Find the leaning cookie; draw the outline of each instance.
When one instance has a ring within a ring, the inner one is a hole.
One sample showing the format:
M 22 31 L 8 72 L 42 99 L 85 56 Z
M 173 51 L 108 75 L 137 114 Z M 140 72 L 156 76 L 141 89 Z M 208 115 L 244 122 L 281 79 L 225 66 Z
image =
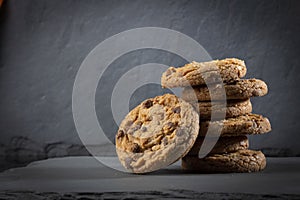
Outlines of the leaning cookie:
M 200 126 L 199 136 L 206 136 L 209 127 L 211 131 L 210 132 L 209 137 L 217 137 L 221 132 L 221 136 L 237 136 L 248 135 L 263 134 L 271 131 L 271 125 L 269 119 L 261 115 L 250 113 L 245 115 L 239 116 L 235 118 L 230 118 L 222 120 L 216 121 L 201 121 Z
M 175 95 L 167 94 L 166 95 L 160 96 L 146 100 L 131 111 L 125 118 L 120 125 L 116 138 L 116 150 L 120 161 L 125 168 L 134 173 L 144 173 L 154 171 L 169 165 L 186 155 L 193 145 L 198 135 L 199 123 L 199 117 L 197 113 L 190 104 L 178 98 Z
M 232 153 L 224 154 L 216 154 L 199 159 L 197 156 L 187 156 L 182 159 L 182 168 L 186 170 L 190 170 L 195 171 L 209 173 L 228 173 L 232 172 L 236 173 L 249 172 L 255 172 L 263 170 L 266 166 L 266 159 L 264 155 L 261 151 L 247 150 L 241 150 Z
M 231 83 L 227 83 L 223 85 L 223 90 L 221 84 L 210 85 L 209 88 L 205 86 L 201 86 L 189 87 L 185 88 L 182 92 L 182 99 L 189 101 L 196 101 L 194 100 L 203 101 L 211 101 L 212 97 L 214 101 L 220 100 L 224 100 L 224 92 L 225 90 L 227 100 L 238 99 L 247 99 L 251 97 L 260 96 L 265 96 L 268 92 L 268 88 L 265 82 L 261 80 L 255 79 L 242 79 Z M 214 94 L 211 98 L 211 94 Z
M 214 119 L 211 120 L 214 120 L 219 119 L 223 117 L 230 118 L 239 116 L 247 114 L 252 112 L 252 105 L 250 99 L 246 99 L 248 100 L 229 100 L 226 105 L 226 103 L 214 102 L 197 102 L 191 103 L 200 113 L 200 118 L 203 120 L 210 120 L 212 116 L 212 110 L 214 113 Z
M 221 60 L 215 60 L 207 62 L 196 62 L 194 61 L 179 68 L 171 67 L 166 70 L 162 75 L 161 82 L 162 87 L 166 88 L 181 87 L 201 85 L 206 84 L 220 82 L 230 82 L 238 79 L 245 76 L 246 72 L 246 67 L 244 61 L 234 58 L 228 58 Z
M 239 150 L 243 150 L 248 149 L 249 145 L 249 142 L 247 136 L 239 136 L 235 137 L 219 137 L 217 143 L 214 142 L 216 141 L 212 138 L 206 138 L 205 143 L 208 146 L 213 146 L 212 150 L 209 153 L 209 155 L 214 154 L 221 154 L 235 152 Z M 205 147 L 202 147 L 205 138 L 203 137 L 198 137 L 192 148 L 188 153 L 187 156 L 198 156 L 200 149 Z

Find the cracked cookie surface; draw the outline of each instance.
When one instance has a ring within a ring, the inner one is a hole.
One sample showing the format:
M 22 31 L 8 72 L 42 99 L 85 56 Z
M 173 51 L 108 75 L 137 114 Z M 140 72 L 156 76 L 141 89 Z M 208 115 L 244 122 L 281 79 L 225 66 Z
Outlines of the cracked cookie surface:
M 207 131 L 209 126 L 212 131 L 209 137 L 215 137 L 214 133 L 221 133 L 221 136 L 235 136 L 248 135 L 263 134 L 271 131 L 271 125 L 269 121 L 266 117 L 256 114 L 250 113 L 245 115 L 239 116 L 235 118 L 230 118 L 218 121 L 201 121 L 200 123 L 200 127 L 199 136 L 206 136 Z
M 263 170 L 266 166 L 266 159 L 264 155 L 261 151 L 247 150 L 241 150 L 232 153 L 224 154 L 216 154 L 208 156 L 204 158 L 200 159 L 196 156 L 186 156 L 182 158 L 182 168 L 186 170 L 190 170 L 208 173 L 223 173 L 228 172 L 226 173 L 233 172 L 237 173 L 244 172 L 255 172 Z
M 134 173 L 144 173 L 154 171 L 167 166 L 179 159 L 187 153 L 193 145 L 198 135 L 199 123 L 199 117 L 197 113 L 190 104 L 178 98 L 174 95 L 166 94 L 165 95 L 152 98 L 146 100 L 129 112 L 129 113 L 121 123 L 115 139 L 116 141 L 116 150 L 120 161 L 125 168 Z
M 209 88 L 205 86 L 197 86 L 185 88 L 182 92 L 182 99 L 186 100 L 187 101 L 193 101 L 197 100 L 202 101 L 211 101 L 211 97 L 210 94 L 213 94 L 213 101 L 221 100 L 224 99 L 224 89 L 225 91 L 227 100 L 238 99 L 247 99 L 251 97 L 259 96 L 263 96 L 267 94 L 268 92 L 268 88 L 265 82 L 261 80 L 255 79 L 240 79 L 242 80 L 238 80 L 231 83 L 227 83 L 223 85 L 223 90 L 221 84 L 210 85 Z
M 211 138 L 206 138 L 206 144 L 210 146 L 214 145 L 213 149 L 209 152 L 209 155 L 214 154 L 219 154 L 235 152 L 235 151 L 248 149 L 249 145 L 248 137 L 244 136 L 238 136 L 236 137 L 220 137 L 217 142 L 217 143 L 214 144 L 215 140 Z M 204 137 L 198 137 L 192 148 L 188 153 L 187 156 L 198 156 L 201 147 L 204 141 Z
M 230 118 L 239 116 L 247 114 L 252 112 L 252 105 L 249 98 L 246 100 L 230 100 L 226 103 L 216 102 L 197 102 L 191 103 L 200 113 L 200 117 L 202 120 L 206 120 L 211 119 L 212 113 L 212 111 L 214 111 L 214 115 L 212 120 L 219 119 L 225 116 L 226 118 Z
M 201 85 L 206 84 L 220 82 L 229 82 L 240 79 L 245 76 L 247 70 L 244 61 L 234 58 L 227 58 L 222 60 L 216 60 L 205 62 L 196 62 L 194 61 L 183 66 L 178 68 L 172 67 L 168 68 L 162 75 L 161 82 L 162 87 L 166 88 L 181 87 Z

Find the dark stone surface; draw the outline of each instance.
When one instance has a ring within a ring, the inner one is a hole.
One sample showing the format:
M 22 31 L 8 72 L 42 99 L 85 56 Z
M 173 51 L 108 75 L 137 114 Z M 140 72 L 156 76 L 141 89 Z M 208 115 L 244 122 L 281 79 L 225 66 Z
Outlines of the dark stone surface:
M 18 167 L 25 166 L 33 161 L 40 160 L 57 157 L 76 156 L 89 156 L 90 154 L 87 150 L 84 145 L 65 143 L 61 142 L 55 143 L 38 143 L 31 139 L 21 136 L 19 137 L 13 137 L 10 146 L 0 145 L 0 172 L 13 167 Z M 296 157 L 300 156 L 300 155 L 296 154 L 289 149 L 279 148 L 263 148 L 262 151 L 266 156 L 271 157 L 286 157 L 291 156 Z M 107 149 L 104 145 L 103 148 Z
M 54 157 L 75 156 L 85 156 L 90 155 L 86 149 L 83 145 L 66 143 L 62 142 L 54 143 L 39 143 L 31 139 L 21 136 L 17 136 L 12 138 L 9 146 L 0 145 L 0 171 L 13 167 L 25 166 L 31 162 L 37 160 L 41 160 Z
M 141 192 L 177 190 L 185 190 L 194 191 L 198 193 L 226 193 L 230 194 L 234 193 L 270 195 L 293 194 L 300 195 L 300 158 L 289 157 L 287 158 L 267 158 L 267 166 L 263 171 L 252 173 L 210 173 L 210 174 L 186 171 L 181 168 L 181 160 L 163 169 L 147 174 L 134 174 L 116 170 L 114 169 L 124 169 L 119 162 L 118 157 L 91 157 L 83 156 L 81 157 L 75 157 L 53 158 L 41 161 L 36 161 L 31 163 L 25 167 L 10 169 L 4 172 L 0 173 L 0 191 L 26 191 L 67 193 L 74 192 L 104 193 L 111 192 Z M 100 162 L 105 160 L 106 165 Z M 113 169 L 107 166 L 115 167 Z
M 252 99 L 254 111 L 269 117 L 274 130 L 269 134 L 250 138 L 250 147 L 257 149 L 269 149 L 270 154 L 287 156 L 300 155 L 300 148 L 298 142 L 300 138 L 298 121 L 300 117 L 299 107 L 300 75 L 299 59 L 300 5 L 299 1 L 228 1 L 174 1 L 149 0 L 145 1 L 82 1 L 10 0 L 4 2 L 0 12 L 0 124 L 0 163 L 3 167 L 28 163 L 33 160 L 57 156 L 87 154 L 76 132 L 72 116 L 71 101 L 73 85 L 77 70 L 85 57 L 98 43 L 115 34 L 133 28 L 151 26 L 170 28 L 188 35 L 203 45 L 213 58 L 238 57 L 245 60 L 248 68 L 247 78 L 254 77 L 264 79 L 269 86 L 269 94 L 265 97 Z M 170 53 L 148 49 L 129 53 L 116 60 L 110 67 L 105 77 L 99 83 L 96 98 L 96 107 L 101 125 L 111 139 L 117 128 L 110 111 L 110 95 L 118 77 L 131 68 L 139 64 L 154 62 L 178 66 L 184 64 L 184 60 Z M 131 101 L 131 107 L 148 97 L 165 92 L 152 85 L 137 91 Z
M 91 200 L 102 199 L 119 200 L 132 199 L 130 200 L 141 199 L 155 200 L 158 199 L 197 199 L 206 200 L 211 199 L 234 200 L 241 200 L 239 199 L 248 200 L 252 199 L 259 200 L 275 199 L 290 200 L 295 200 L 300 198 L 300 195 L 278 194 L 274 195 L 264 194 L 251 194 L 229 193 L 199 193 L 194 191 L 184 190 L 171 190 L 169 191 L 152 191 L 130 192 L 115 192 L 93 193 L 66 193 L 44 192 L 20 191 L 12 191 L 0 192 L 0 199 L 7 200 L 16 200 L 20 199 L 29 200 L 59 199 L 64 200 Z

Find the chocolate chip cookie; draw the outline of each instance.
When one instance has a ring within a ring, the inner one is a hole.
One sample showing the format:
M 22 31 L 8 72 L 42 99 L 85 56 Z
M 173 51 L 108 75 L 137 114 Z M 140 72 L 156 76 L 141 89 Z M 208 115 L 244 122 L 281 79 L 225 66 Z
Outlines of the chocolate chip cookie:
M 147 99 L 131 111 L 129 113 L 121 123 L 115 139 L 116 141 L 116 150 L 120 161 L 125 168 L 134 173 L 144 173 L 154 171 L 167 166 L 184 156 L 192 147 L 197 137 L 199 128 L 199 117 L 197 113 L 190 104 L 178 98 L 174 95 L 166 94 L 165 95 Z
M 205 136 L 209 126 L 212 131 L 209 137 L 215 137 L 214 133 L 221 133 L 221 136 L 231 136 L 250 135 L 261 134 L 266 133 L 271 131 L 271 125 L 268 119 L 268 118 L 265 117 L 261 115 L 249 113 L 245 115 L 239 116 L 235 118 L 230 118 L 218 121 L 201 121 L 200 126 L 201 127 L 199 133 L 200 136 Z
M 196 62 L 194 61 L 179 68 L 171 67 L 166 70 L 162 75 L 161 82 L 162 87 L 167 88 L 181 87 L 201 85 L 212 83 L 223 82 L 230 82 L 238 79 L 245 76 L 247 70 L 244 61 L 234 58 L 229 58 L 221 60 L 215 60 L 207 62 Z
M 226 83 L 223 85 L 226 95 L 227 100 L 238 99 L 247 99 L 251 97 L 259 96 L 263 96 L 267 94 L 268 90 L 268 88 L 265 82 L 261 80 L 255 79 L 241 79 L 230 83 Z M 182 95 L 182 99 L 186 100 L 187 101 L 195 101 L 195 99 L 199 101 L 215 101 L 224 99 L 223 96 L 223 90 L 221 90 L 222 86 L 221 84 L 213 84 L 215 85 L 210 85 L 210 87 L 209 88 L 205 86 L 200 86 L 188 87 L 183 90 Z M 212 100 L 210 94 L 214 95 Z
M 225 105 L 221 103 L 217 102 L 199 102 L 191 103 L 195 108 L 199 110 L 200 114 L 200 118 L 203 120 L 208 120 L 211 118 L 212 110 L 214 110 L 215 118 L 214 120 L 222 117 L 224 113 L 226 114 L 226 118 L 230 118 L 239 116 L 247 114 L 252 112 L 252 105 L 249 98 L 246 100 L 229 100 Z
M 240 150 L 235 152 L 226 154 L 216 154 L 205 157 L 200 159 L 196 156 L 186 156 L 182 158 L 182 169 L 210 173 L 223 173 L 228 172 L 226 173 L 233 172 L 237 173 L 244 172 L 256 172 L 262 170 L 266 167 L 266 159 L 264 155 L 261 151 L 247 150 Z
M 209 138 L 206 138 L 207 145 L 214 145 L 213 149 L 209 152 L 209 155 L 214 154 L 221 154 L 235 152 L 235 151 L 248 149 L 249 146 L 249 142 L 247 137 L 245 136 L 239 136 L 235 137 L 220 137 L 215 145 L 211 143 L 215 141 Z M 187 156 L 198 156 L 199 152 L 204 140 L 204 137 L 198 137 L 192 148 L 188 153 Z

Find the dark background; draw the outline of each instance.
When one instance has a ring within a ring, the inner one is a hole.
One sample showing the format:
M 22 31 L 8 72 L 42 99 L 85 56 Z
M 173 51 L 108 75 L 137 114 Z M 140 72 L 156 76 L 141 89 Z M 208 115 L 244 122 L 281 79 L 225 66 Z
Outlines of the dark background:
M 253 112 L 265 115 L 271 120 L 273 131 L 265 135 L 250 137 L 251 147 L 255 149 L 261 149 L 269 156 L 300 156 L 299 142 L 300 138 L 299 129 L 299 82 L 300 76 L 299 61 L 300 5 L 299 1 L 165 1 L 158 0 L 136 1 L 96 1 L 26 0 L 22 1 L 10 0 L 5 2 L 0 11 L 0 165 L 0 169 L 25 164 L 34 160 L 66 155 L 88 155 L 76 132 L 72 115 L 72 89 L 77 70 L 85 57 L 98 43 L 115 34 L 129 29 L 148 26 L 161 27 L 177 30 L 191 37 L 200 43 L 210 54 L 215 59 L 230 57 L 245 59 L 248 69 L 247 78 L 255 77 L 263 80 L 269 85 L 269 95 L 253 99 Z M 179 66 L 185 63 L 183 59 L 167 52 L 148 49 L 129 53 L 119 58 L 111 65 L 107 74 L 99 83 L 96 98 L 96 111 L 105 112 L 105 116 L 97 116 L 110 138 L 115 133 L 117 126 L 112 120 L 109 105 L 109 101 L 114 84 L 119 76 L 136 65 L 153 62 Z M 149 85 L 139 88 L 132 98 L 131 107 L 146 98 L 157 95 L 163 92 L 158 85 Z

